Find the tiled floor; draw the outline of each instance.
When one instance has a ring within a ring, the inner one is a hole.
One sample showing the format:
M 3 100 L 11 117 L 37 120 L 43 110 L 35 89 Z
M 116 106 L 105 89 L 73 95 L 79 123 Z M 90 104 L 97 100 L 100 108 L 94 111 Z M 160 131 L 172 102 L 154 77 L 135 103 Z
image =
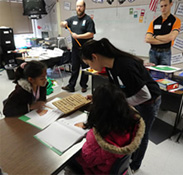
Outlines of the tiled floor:
M 182 175 L 183 173 L 183 136 L 180 140 L 180 143 L 175 142 L 176 136 L 175 136 L 171 139 L 173 140 L 169 139 L 157 145 L 149 141 L 149 145 L 144 159 L 141 167 L 139 171 L 134 174 L 138 175 L 173 175 L 171 174 L 178 175 Z M 0 111 L 2 111 L 2 102 L 14 88 L 15 85 L 8 78 L 6 71 L 2 71 L 1 73 L 0 71 Z M 164 112 L 160 111 L 159 114 L 158 118 L 162 119 L 168 123 L 173 124 L 175 118 L 175 114 L 170 112 Z M 65 74 L 63 82 L 60 78 L 55 80 L 58 82 L 58 86 L 54 88 L 54 93 L 53 93 L 47 97 L 49 97 L 56 94 L 61 92 L 62 91 L 60 87 L 66 85 L 67 85 L 69 76 Z M 86 95 L 91 93 L 91 79 L 89 82 L 89 87 L 87 92 L 82 95 Z M 79 84 L 77 84 L 76 89 L 76 93 L 81 93 Z M 59 174 L 68 174 L 63 171 Z

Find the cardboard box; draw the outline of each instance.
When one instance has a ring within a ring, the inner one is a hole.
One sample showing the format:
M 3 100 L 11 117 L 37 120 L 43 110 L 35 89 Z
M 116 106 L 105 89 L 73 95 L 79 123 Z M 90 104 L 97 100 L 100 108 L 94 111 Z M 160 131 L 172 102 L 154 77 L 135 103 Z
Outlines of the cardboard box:
M 177 82 L 167 79 L 159 79 L 155 81 L 159 84 L 160 88 L 161 89 L 167 91 L 172 89 L 176 89 L 180 86 L 179 85 Z

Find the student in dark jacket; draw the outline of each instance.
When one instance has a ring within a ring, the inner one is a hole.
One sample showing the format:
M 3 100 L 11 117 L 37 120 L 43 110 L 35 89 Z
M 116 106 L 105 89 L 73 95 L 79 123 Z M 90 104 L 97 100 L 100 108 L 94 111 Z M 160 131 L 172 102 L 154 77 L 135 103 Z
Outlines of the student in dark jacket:
M 26 63 L 22 63 L 17 69 L 15 73 L 15 78 L 14 83 L 16 83 L 15 89 L 13 90 L 5 101 L 4 104 L 3 114 L 7 117 L 21 116 L 21 115 L 25 114 L 34 109 L 39 109 L 43 107 L 45 105 L 46 101 L 46 89 L 47 85 L 46 72 L 46 67 L 43 63 L 36 61 L 31 61 Z

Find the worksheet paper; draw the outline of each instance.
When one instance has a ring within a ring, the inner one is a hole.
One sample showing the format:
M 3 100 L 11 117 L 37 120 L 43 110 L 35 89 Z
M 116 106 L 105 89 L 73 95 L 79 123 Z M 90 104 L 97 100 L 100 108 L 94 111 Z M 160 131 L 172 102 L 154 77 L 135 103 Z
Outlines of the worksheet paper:
M 23 119 L 26 118 L 28 119 L 24 122 L 26 122 L 37 127 L 41 129 L 43 129 L 52 123 L 56 120 L 61 116 L 65 114 L 56 107 L 51 103 L 58 100 L 61 98 L 54 98 L 53 100 L 45 104 L 45 107 L 40 110 L 34 110 L 28 113 L 23 116 L 20 117 L 21 120 L 25 120 Z
M 86 122 L 87 118 L 87 114 L 80 111 L 76 111 L 76 112 L 65 118 L 62 118 L 56 121 L 49 126 L 48 127 L 37 134 L 35 135 L 35 139 L 36 138 L 48 146 L 48 147 L 55 149 L 62 154 L 65 151 L 82 138 L 83 138 L 88 131 L 88 130 L 80 128 L 80 127 L 74 125 L 81 122 Z

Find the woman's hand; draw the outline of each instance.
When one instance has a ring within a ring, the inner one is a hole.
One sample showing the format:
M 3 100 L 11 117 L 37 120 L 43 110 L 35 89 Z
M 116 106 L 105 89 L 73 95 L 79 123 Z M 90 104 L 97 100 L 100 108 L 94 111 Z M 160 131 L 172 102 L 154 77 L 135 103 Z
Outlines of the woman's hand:
M 92 102 L 93 96 L 91 95 L 87 95 L 86 98 L 87 100 L 91 100 Z

